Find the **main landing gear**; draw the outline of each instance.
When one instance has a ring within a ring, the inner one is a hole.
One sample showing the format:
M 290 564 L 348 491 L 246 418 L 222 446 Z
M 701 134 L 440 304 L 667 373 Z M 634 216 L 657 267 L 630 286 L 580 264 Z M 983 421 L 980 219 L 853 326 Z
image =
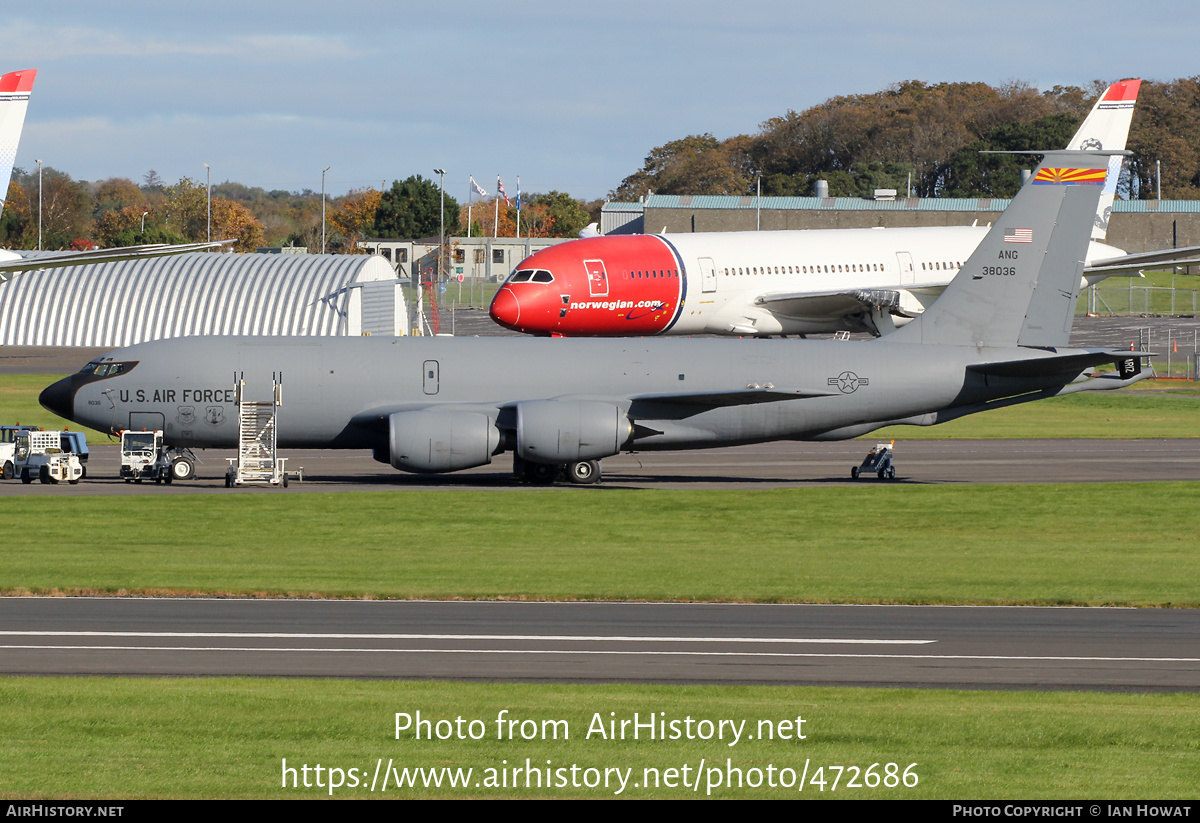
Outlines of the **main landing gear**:
M 550 464 L 536 463 L 514 456 L 514 477 L 534 485 L 551 485 L 561 477 L 571 484 L 584 485 L 597 484 L 601 478 L 600 462 L 595 460 L 580 461 L 564 464 Z

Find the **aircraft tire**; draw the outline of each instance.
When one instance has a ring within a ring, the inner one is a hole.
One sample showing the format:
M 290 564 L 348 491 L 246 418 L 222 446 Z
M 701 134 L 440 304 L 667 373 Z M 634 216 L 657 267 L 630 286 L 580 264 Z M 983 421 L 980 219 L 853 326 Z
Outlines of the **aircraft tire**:
M 892 481 L 895 477 L 895 472 L 894 467 L 889 466 L 887 470 L 887 479 Z
M 285 473 L 282 478 L 282 485 L 284 489 L 288 488 L 289 482 L 288 476 Z
M 877 471 L 877 475 L 880 480 L 886 479 L 887 474 L 887 470 L 885 468 L 881 468 Z
M 15 475 L 15 471 L 13 463 L 10 461 L 5 461 L 3 468 L 3 473 L 2 475 L 5 480 L 13 479 Z
M 565 472 L 568 480 L 574 484 L 587 485 L 599 482 L 601 474 L 599 461 L 587 460 L 567 464 Z
M 46 484 L 50 483 L 50 479 L 48 467 L 42 466 L 39 470 L 39 483 Z
M 21 476 L 21 480 L 23 484 L 30 484 L 33 479 L 30 473 L 28 468 L 23 468 Z
M 550 485 L 554 483 L 558 476 L 561 467 L 555 464 L 546 464 L 530 462 L 526 462 L 524 468 L 524 475 L 527 482 L 536 485 Z
M 175 480 L 190 480 L 194 478 L 195 474 L 195 470 L 193 462 L 185 457 L 177 457 L 172 462 L 170 468 L 171 474 Z
M 231 477 L 227 474 L 225 477 L 225 486 L 226 488 L 230 488 L 232 486 Z
M 168 472 L 163 479 L 164 483 L 170 485 L 173 481 L 172 472 Z
M 68 481 L 70 485 L 77 485 L 80 481 L 81 478 L 75 478 L 77 479 L 72 479 Z
M 859 468 L 856 466 L 851 468 L 851 475 L 852 479 L 857 480 L 859 476 Z

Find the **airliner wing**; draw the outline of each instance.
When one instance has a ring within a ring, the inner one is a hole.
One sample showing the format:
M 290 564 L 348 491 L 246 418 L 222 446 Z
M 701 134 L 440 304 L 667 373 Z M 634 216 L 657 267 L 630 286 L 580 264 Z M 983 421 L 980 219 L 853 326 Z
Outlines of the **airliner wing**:
M 1185 247 L 1158 251 L 1130 254 L 1122 256 L 1092 261 L 1086 265 L 1083 272 L 1084 276 L 1102 275 L 1111 276 L 1126 273 L 1135 275 L 1146 269 L 1155 268 L 1171 268 L 1177 266 L 1195 265 L 1200 264 L 1200 246 Z
M 779 293 L 768 293 L 755 298 L 755 304 L 781 315 L 799 318 L 834 318 L 857 314 L 874 309 L 881 309 L 906 315 L 900 309 L 900 291 L 890 289 L 847 289 L 828 291 Z
M 129 261 L 217 249 L 237 241 L 231 239 L 218 241 L 174 245 L 164 244 L 153 244 L 86 251 L 57 253 L 0 262 L 0 283 L 8 280 L 4 273 L 18 273 L 35 270 L 75 266 L 96 263 Z

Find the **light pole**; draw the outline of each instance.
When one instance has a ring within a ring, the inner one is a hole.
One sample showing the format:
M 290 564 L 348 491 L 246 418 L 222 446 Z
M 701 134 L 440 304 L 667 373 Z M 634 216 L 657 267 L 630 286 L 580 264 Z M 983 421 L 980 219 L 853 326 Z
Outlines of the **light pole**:
M 438 279 L 439 285 L 442 281 L 443 271 L 443 257 L 445 249 L 444 216 L 444 178 L 446 171 L 440 168 L 435 168 L 434 172 L 439 174 L 440 206 L 439 240 L 440 239 L 438 265 Z
M 207 207 L 207 240 L 211 243 L 211 169 L 208 163 L 203 163 L 206 169 Z
M 322 171 L 322 239 L 321 252 L 323 255 L 326 251 L 326 173 L 332 167 L 326 166 Z
M 38 210 L 38 250 L 42 251 L 42 213 L 43 209 L 42 178 L 43 161 L 39 159 L 35 161 L 38 166 L 39 193 Z

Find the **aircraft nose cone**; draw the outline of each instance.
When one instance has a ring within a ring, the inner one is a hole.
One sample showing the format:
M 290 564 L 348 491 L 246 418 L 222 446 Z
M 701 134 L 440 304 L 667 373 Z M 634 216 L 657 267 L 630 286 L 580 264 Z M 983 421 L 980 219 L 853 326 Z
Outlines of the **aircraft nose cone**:
M 519 330 L 517 325 L 520 317 L 520 308 L 517 298 L 511 289 L 503 285 L 497 292 L 492 301 L 489 312 L 492 319 L 497 323 L 510 329 Z
M 60 417 L 70 420 L 74 420 L 74 402 L 76 390 L 70 377 L 58 381 L 42 391 L 39 396 L 39 401 L 42 406 Z

